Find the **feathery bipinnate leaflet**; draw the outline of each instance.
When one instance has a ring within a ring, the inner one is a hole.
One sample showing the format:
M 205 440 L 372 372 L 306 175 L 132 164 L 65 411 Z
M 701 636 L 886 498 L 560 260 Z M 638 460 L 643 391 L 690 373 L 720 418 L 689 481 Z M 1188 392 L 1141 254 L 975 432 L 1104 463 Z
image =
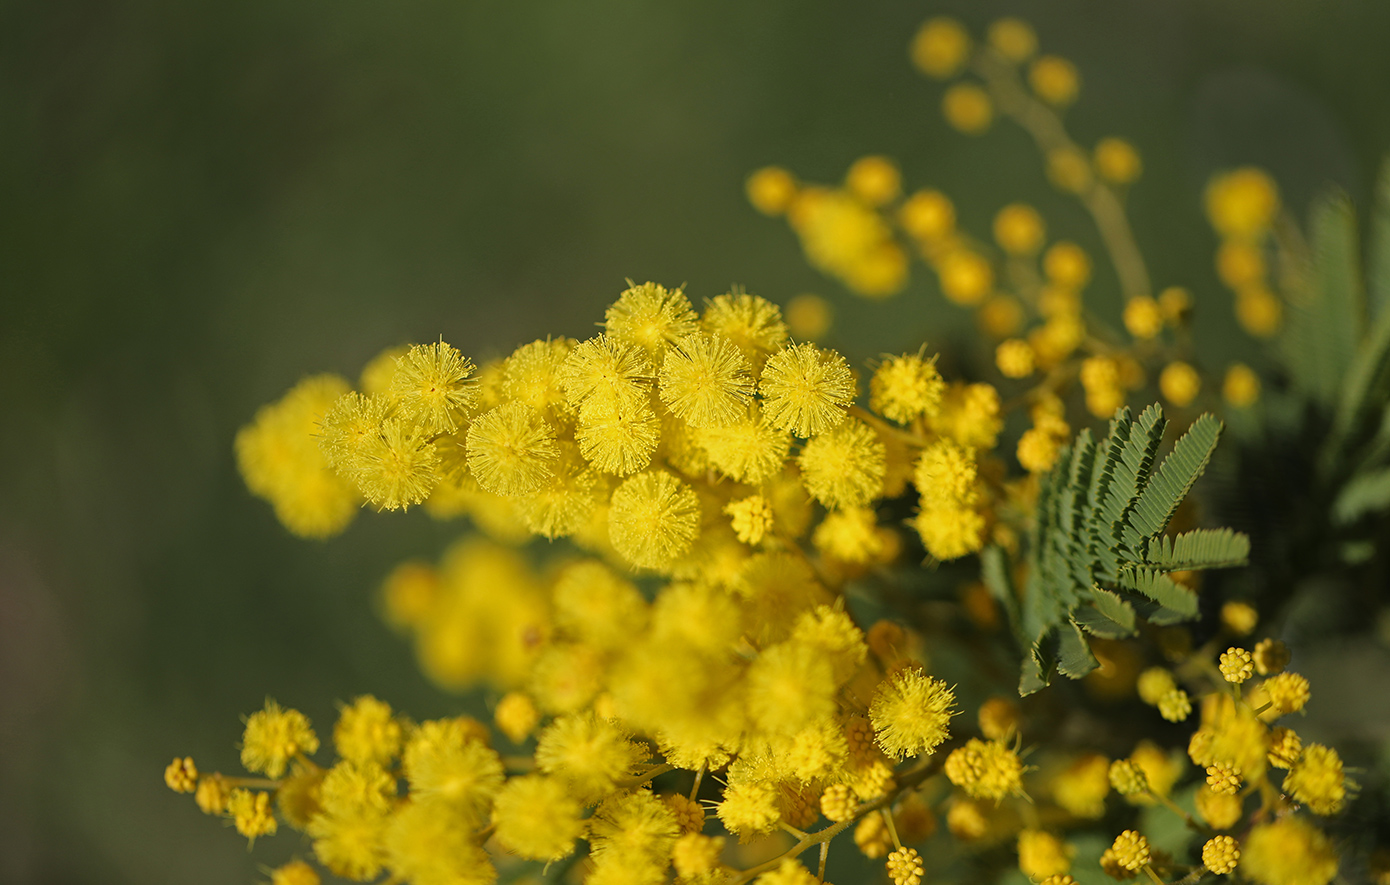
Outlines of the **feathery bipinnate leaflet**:
M 998 598 L 1005 600 L 1025 655 L 1019 692 L 1026 695 L 1046 685 L 1053 669 L 1076 679 L 1098 666 L 1085 636 L 1116 638 L 1133 634 L 1139 617 L 1156 624 L 1169 624 L 1197 617 L 1196 595 L 1170 578 L 1170 572 L 1243 565 L 1249 554 L 1249 538 L 1229 529 L 1199 529 L 1168 537 L 1163 534 L 1173 515 L 1207 465 L 1223 427 L 1211 414 L 1202 414 L 1175 444 L 1171 453 L 1156 465 L 1156 456 L 1167 424 L 1156 403 L 1134 420 L 1128 407 L 1117 411 L 1104 438 L 1097 440 L 1084 428 L 1043 479 L 1039 492 L 1036 523 L 1030 537 L 1027 587 L 1021 601 L 1008 585 L 1009 567 L 1002 549 L 992 548 L 985 553 L 984 578 Z

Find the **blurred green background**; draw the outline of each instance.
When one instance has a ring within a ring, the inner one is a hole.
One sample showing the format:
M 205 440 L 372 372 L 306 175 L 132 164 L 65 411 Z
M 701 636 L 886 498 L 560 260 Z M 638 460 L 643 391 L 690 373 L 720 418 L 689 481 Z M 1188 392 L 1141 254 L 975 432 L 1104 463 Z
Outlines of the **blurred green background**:
M 250 0 L 238 4 L 13 0 L 0 6 L 0 798 L 0 882 L 243 883 L 302 846 L 288 833 L 248 855 L 242 841 L 161 784 L 170 757 L 191 753 L 203 769 L 234 769 L 240 717 L 271 695 L 331 724 L 334 700 L 372 691 L 421 718 L 458 708 L 418 676 L 408 648 L 375 620 L 370 599 L 383 573 L 405 555 L 432 555 L 461 529 L 416 514 L 360 518 L 344 538 L 318 544 L 291 539 L 238 481 L 230 451 L 235 428 L 307 372 L 355 372 L 384 345 L 441 337 L 480 359 L 546 334 L 586 335 L 627 278 L 685 285 L 697 303 L 737 283 L 779 302 L 806 290 L 829 296 L 840 317 L 833 340 L 856 360 L 927 341 L 944 348 L 968 327 L 922 275 L 892 303 L 857 302 L 805 266 L 789 231 L 746 207 L 741 181 L 755 166 L 781 162 L 809 180 L 836 181 L 855 157 L 876 151 L 900 158 L 908 187 L 937 185 L 957 199 L 964 224 L 982 234 L 998 207 L 1020 197 L 1040 205 L 1056 234 L 1094 243 L 1080 211 L 1049 191 L 1025 137 L 1004 126 L 981 140 L 949 132 L 936 113 L 941 87 L 912 73 L 905 51 L 916 24 L 931 14 L 955 12 L 976 30 L 1001 13 L 1029 16 L 1046 48 L 1079 62 L 1084 96 L 1068 120 L 1084 144 L 1114 133 L 1136 141 L 1147 169 L 1129 204 L 1157 282 L 1194 288 L 1207 341 L 1227 358 L 1259 359 L 1253 344 L 1228 344 L 1229 302 L 1211 273 L 1212 237 L 1199 210 L 1202 186 L 1213 170 L 1251 161 L 1270 167 L 1297 211 L 1324 182 L 1337 181 L 1363 205 L 1380 153 L 1390 146 L 1390 5 L 1374 0 L 1231 0 L 884 3 L 371 3 Z M 1109 277 L 1094 288 L 1102 313 L 1119 314 Z

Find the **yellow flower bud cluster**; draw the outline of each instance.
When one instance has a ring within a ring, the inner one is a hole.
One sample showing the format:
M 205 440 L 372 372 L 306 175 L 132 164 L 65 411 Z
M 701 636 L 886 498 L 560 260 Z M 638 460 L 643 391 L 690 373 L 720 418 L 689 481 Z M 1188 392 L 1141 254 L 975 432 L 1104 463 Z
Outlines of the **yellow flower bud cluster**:
M 1279 332 L 1283 316 L 1283 302 L 1269 287 L 1266 254 L 1271 230 L 1280 208 L 1280 197 L 1276 185 L 1267 173 L 1255 167 L 1243 167 L 1213 177 L 1208 184 L 1205 198 L 1208 219 L 1222 241 L 1216 255 L 1216 267 L 1219 278 L 1235 294 L 1235 315 L 1240 324 L 1250 334 L 1264 339 Z

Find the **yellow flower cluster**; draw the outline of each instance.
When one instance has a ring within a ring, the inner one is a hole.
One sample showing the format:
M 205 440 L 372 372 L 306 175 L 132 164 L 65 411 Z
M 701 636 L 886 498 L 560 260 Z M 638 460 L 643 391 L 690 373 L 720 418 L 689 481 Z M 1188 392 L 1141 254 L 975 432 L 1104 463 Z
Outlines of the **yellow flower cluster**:
M 1253 649 L 1195 644 L 1182 626 L 1157 631 L 1165 666 L 1148 666 L 1139 642 L 1113 641 L 1099 615 L 1065 624 L 1101 662 L 1085 689 L 1111 701 L 1138 695 L 1141 723 L 1129 754 L 1063 708 L 1002 699 L 991 636 L 1058 602 L 1028 594 L 1027 535 L 1039 523 L 1039 480 L 1059 462 L 1084 411 L 1105 419 L 1147 386 L 1184 409 L 1210 389 L 1190 351 L 1191 295 L 1177 286 L 1154 292 L 1122 207 L 1144 164 L 1132 144 L 1110 136 L 1083 150 L 1059 116 L 1080 97 L 1081 74 L 1069 60 L 1043 53 L 1029 24 L 1002 18 L 978 41 L 957 21 L 939 16 L 923 24 L 910 45 L 913 66 L 950 84 L 941 100 L 947 122 L 970 135 L 1010 117 L 1036 139 L 1048 177 L 1092 214 L 1121 287 L 1123 331 L 1109 329 L 1083 303 L 1093 258 L 1023 202 L 998 209 L 988 239 L 958 229 L 953 201 L 933 188 L 905 192 L 897 163 L 880 155 L 859 158 L 836 187 L 804 184 L 777 166 L 750 175 L 746 195 L 761 213 L 786 217 L 813 265 L 868 298 L 905 290 L 911 259 L 923 260 L 949 301 L 972 309 L 992 345 L 997 384 L 945 379 L 925 348 L 871 362 L 866 391 L 846 357 L 814 342 L 830 325 L 826 302 L 804 295 L 793 312 L 737 289 L 695 306 L 681 289 L 628 284 L 591 339 L 540 338 L 480 366 L 443 341 L 390 349 L 366 365 L 355 388 L 342 377 L 312 376 L 260 411 L 235 441 L 242 476 L 292 533 L 321 538 L 343 531 L 364 503 L 389 511 L 418 505 L 439 519 L 465 515 L 489 538 L 464 537 L 433 563 L 401 563 L 381 587 L 385 619 L 411 639 L 424 673 L 447 690 L 487 689 L 492 723 L 462 717 L 413 722 L 372 696 L 340 706 L 328 761 L 306 716 L 271 701 L 247 718 L 239 752 L 249 777 L 200 772 L 190 757 L 172 760 L 164 782 L 253 841 L 286 826 L 304 833 L 319 867 L 348 880 L 485 885 L 536 864 L 575 863 L 586 885 L 637 883 L 809 885 L 823 880 L 827 845 L 843 832 L 898 885 L 928 880 L 938 813 L 963 854 L 1016 850 L 1018 869 L 1035 882 L 1069 885 L 1081 839 L 1118 815 L 1174 813 L 1205 838 L 1188 846 L 1208 871 L 1266 885 L 1327 885 L 1340 867 L 1329 839 L 1306 818 L 1339 814 L 1355 791 L 1336 749 L 1303 740 L 1281 717 L 1303 710 L 1312 693 L 1279 641 L 1254 638 L 1260 614 L 1246 602 L 1222 607 L 1222 635 L 1249 636 Z M 1248 331 L 1272 335 L 1280 317 L 1264 266 L 1280 198 L 1265 174 L 1246 168 L 1212 181 L 1206 211 L 1222 239 L 1217 265 Z M 986 549 L 984 582 L 966 584 L 959 603 L 868 589 L 896 564 L 955 561 Z M 1137 829 L 1123 830 L 1098 861 L 1113 878 L 1193 882 L 1204 867 L 1184 867 Z M 952 660 L 902 621 L 960 633 L 977 666 L 955 687 L 922 662 Z M 1239 363 L 1227 369 L 1221 392 L 1238 409 L 1258 401 L 1259 376 Z M 272 885 L 318 885 L 318 869 L 298 860 L 271 872 Z M 568 541 L 545 563 L 516 548 L 530 537 Z M 1017 440 L 1014 471 L 996 452 L 1011 412 Z M 823 847 L 818 876 L 800 860 L 815 845 Z M 1076 575 L 1077 592 L 1114 576 Z M 979 727 L 952 723 L 964 703 Z

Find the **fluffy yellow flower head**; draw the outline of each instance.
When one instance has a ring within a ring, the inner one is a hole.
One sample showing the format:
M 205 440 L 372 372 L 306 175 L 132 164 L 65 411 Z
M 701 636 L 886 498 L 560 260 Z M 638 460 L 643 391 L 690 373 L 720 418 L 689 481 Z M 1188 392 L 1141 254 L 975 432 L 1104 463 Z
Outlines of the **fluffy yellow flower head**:
M 282 709 L 275 701 L 267 699 L 264 709 L 253 714 L 247 719 L 241 747 L 241 762 L 248 771 L 263 773 L 272 778 L 279 778 L 284 772 L 289 761 L 299 755 L 311 755 L 318 750 L 319 741 L 305 715 L 294 709 Z
M 238 832 L 253 844 L 256 837 L 264 835 L 272 835 L 277 831 L 278 825 L 270 806 L 271 795 L 265 792 L 242 789 L 233 789 L 229 795 L 226 812 L 231 817 Z
M 605 311 L 605 333 L 616 339 L 640 345 L 655 357 L 668 345 L 695 333 L 697 326 L 697 318 L 688 300 L 680 290 L 669 290 L 660 285 L 649 282 L 644 284 L 631 286 Z
M 1286 817 L 1254 827 L 1244 842 L 1239 868 L 1242 875 L 1261 885 L 1327 885 L 1337 874 L 1339 865 L 1337 852 L 1324 833 L 1294 815 Z
M 763 413 L 769 425 L 804 438 L 816 435 L 836 426 L 844 420 L 846 412 L 855 395 L 854 377 L 845 359 L 836 352 L 819 348 L 812 344 L 805 343 L 787 347 L 768 358 L 759 382 L 759 391 L 763 398 Z
M 851 418 L 844 421 L 834 428 L 813 438 L 806 443 L 798 459 L 807 492 L 829 508 L 861 507 L 882 495 L 886 461 L 886 448 L 876 432 L 861 420 Z
M 754 407 L 742 418 L 726 426 L 698 431 L 696 438 L 705 450 L 711 464 L 718 471 L 733 480 L 757 486 L 771 479 L 781 471 L 791 447 L 791 437 L 785 432 L 773 427 L 763 420 L 758 409 Z
M 1308 807 L 1313 813 L 1324 816 L 1335 814 L 1341 810 L 1345 802 L 1346 791 L 1342 760 L 1335 749 L 1318 744 L 1309 744 L 1304 748 L 1301 756 L 1284 779 L 1283 790 Z
M 960 787 L 972 798 L 1000 800 L 1008 795 L 1022 795 L 1022 765 L 1016 753 L 1002 741 L 983 741 L 973 737 L 966 745 L 953 751 L 945 762 L 945 772 L 952 783 Z
M 869 712 L 878 746 L 889 756 L 899 759 L 931 752 L 949 736 L 949 720 L 956 712 L 954 695 L 944 682 L 926 675 L 915 667 L 906 667 L 886 677 L 875 690 Z
M 279 867 L 272 871 L 269 885 L 320 885 L 321 879 L 313 867 L 301 860 L 294 860 Z
M 726 425 L 745 415 L 754 390 L 750 364 L 736 344 L 722 337 L 697 334 L 678 341 L 666 353 L 660 372 L 660 398 L 671 412 L 696 428 Z
M 516 349 L 505 361 L 502 368 L 502 385 L 507 397 L 525 404 L 543 413 L 569 407 L 559 380 L 559 371 L 576 342 L 566 338 L 548 339 L 532 341 Z
M 415 801 L 434 801 L 473 818 L 484 813 L 503 780 L 502 763 L 496 752 L 481 742 L 478 723 L 467 719 L 447 719 L 423 722 L 407 741 L 402 757 L 402 766 Z
M 466 418 L 477 395 L 476 389 L 468 380 L 474 370 L 473 363 L 448 344 L 441 341 L 434 344 L 412 346 L 406 354 L 399 358 L 391 382 L 391 393 L 401 414 L 419 425 L 429 434 L 455 431 Z
M 1298 673 L 1284 672 L 1266 679 L 1261 686 L 1268 696 L 1274 711 L 1281 715 L 1300 711 L 1310 698 L 1309 681 Z
M 950 301 L 963 306 L 979 305 L 994 289 L 994 271 L 989 261 L 978 253 L 967 248 L 957 248 L 949 252 L 942 258 L 937 267 L 942 292 Z
M 629 407 L 646 404 L 655 372 L 647 352 L 639 345 L 608 335 L 602 335 L 575 345 L 560 368 L 558 378 L 571 405 L 577 408 L 592 401 L 610 408 Z
M 351 705 L 342 708 L 333 736 L 335 748 L 341 758 L 356 762 L 374 761 L 385 765 L 401 750 L 402 730 L 400 724 L 394 717 L 390 705 L 369 695 L 358 697 Z
M 1108 774 L 1110 764 L 1107 758 L 1098 754 L 1087 754 L 1080 757 L 1068 767 L 1056 775 L 1050 785 L 1053 797 L 1057 804 L 1074 816 L 1085 818 L 1098 818 L 1104 815 L 1104 800 L 1110 789 Z
M 497 838 L 509 851 L 528 859 L 546 861 L 558 860 L 572 852 L 576 840 L 583 834 L 582 805 L 557 778 L 545 775 L 527 775 L 509 780 L 497 794 L 491 818 L 497 829 Z
M 495 494 L 510 496 L 524 495 L 538 490 L 551 478 L 558 455 L 554 429 L 535 408 L 518 401 L 501 404 L 478 418 L 470 426 L 467 436 L 467 445 L 469 469 L 482 488 Z
M 539 735 L 536 751 L 536 763 L 541 772 L 555 776 L 562 780 L 580 801 L 591 802 L 609 793 L 618 781 L 629 776 L 634 768 L 647 757 L 646 751 L 631 741 L 627 733 L 612 720 L 598 718 L 594 713 L 559 717 Z
M 760 368 L 767 355 L 781 348 L 786 342 L 788 331 L 779 307 L 763 298 L 741 292 L 734 292 L 718 296 L 708 302 L 701 322 L 706 331 L 721 336 L 737 345 L 754 366 Z
M 609 536 L 615 550 L 635 566 L 656 569 L 666 568 L 687 551 L 696 538 L 700 523 L 700 504 L 694 491 L 686 484 L 665 471 L 650 471 L 628 478 L 614 491 L 609 511 Z
M 874 411 L 895 422 L 906 424 L 919 417 L 936 414 L 946 386 L 935 366 L 935 357 L 928 359 L 920 355 L 905 355 L 888 356 L 875 372 L 870 381 L 870 405 Z
M 579 421 L 575 436 L 581 454 L 596 470 L 621 476 L 631 474 L 648 466 L 660 440 L 660 422 L 656 413 L 646 402 L 613 403 L 601 398 L 594 398 L 584 403 L 579 410 Z

